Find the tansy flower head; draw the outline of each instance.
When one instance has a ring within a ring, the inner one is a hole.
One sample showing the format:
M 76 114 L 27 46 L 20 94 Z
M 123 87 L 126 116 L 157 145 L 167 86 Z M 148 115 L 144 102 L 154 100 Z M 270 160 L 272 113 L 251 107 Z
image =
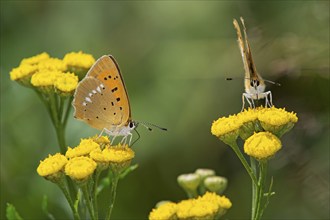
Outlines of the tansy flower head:
M 192 199 L 184 200 L 182 201 L 177 204 L 177 215 L 179 219 L 214 219 L 217 214 L 219 207 L 217 203 L 216 202 L 204 200 L 200 197 L 196 199 Z
M 94 64 L 95 60 L 92 55 L 88 54 L 86 54 L 80 51 L 81 52 L 75 53 L 77 52 L 72 52 L 65 55 L 63 59 L 66 64 L 68 67 L 69 71 L 74 72 L 79 76 L 79 79 L 82 79 L 85 75 L 89 68 Z
M 68 149 L 65 155 L 68 158 L 72 158 L 76 157 L 89 155 L 90 152 L 96 149 L 98 149 L 100 148 L 99 144 L 93 141 L 94 140 L 90 138 L 88 139 L 82 139 L 80 143 L 77 147 L 73 148 L 68 147 Z
M 261 127 L 258 121 L 258 113 L 262 107 L 255 108 L 257 109 L 249 108 L 248 110 L 244 109 L 244 111 L 237 114 L 237 117 L 240 122 L 241 122 L 242 126 L 240 127 L 239 134 L 242 139 L 245 140 L 253 134 L 254 132 L 261 131 Z
M 33 74 L 37 71 L 37 67 L 33 65 L 27 64 L 21 64 L 20 66 L 11 70 L 10 75 L 11 80 L 13 80 L 21 82 L 22 84 L 27 86 L 30 85 L 30 79 Z
M 176 219 L 177 204 L 176 204 L 172 202 L 167 202 L 160 205 L 156 208 L 151 211 L 149 215 L 149 220 L 172 220 Z
M 260 133 L 256 133 L 247 139 L 244 144 L 244 152 L 250 156 L 260 160 L 265 159 L 267 159 L 272 156 L 279 150 L 281 149 L 281 142 L 276 136 L 269 132 L 258 132 Z
M 223 117 L 213 122 L 211 129 L 211 133 L 216 136 L 221 140 L 226 143 L 226 144 L 231 143 L 237 139 L 239 132 L 239 128 L 241 127 L 242 123 L 236 116 L 231 116 L 227 117 Z
M 57 78 L 64 74 L 64 73 L 60 71 L 43 70 L 34 74 L 31 79 L 31 84 L 36 87 L 47 93 L 48 92 L 53 89 L 53 86 Z
M 70 176 L 70 178 L 78 182 L 83 182 L 88 179 L 91 174 L 93 173 L 96 168 L 97 164 L 91 159 L 87 157 L 81 156 L 83 157 L 76 157 L 69 160 L 65 167 L 65 171 L 66 175 Z
M 104 150 L 100 151 L 95 151 L 91 152 L 90 157 L 94 159 L 96 161 L 102 163 L 109 163 L 111 169 L 114 174 L 119 174 L 127 168 L 130 164 L 135 155 L 133 150 L 126 145 L 123 145 L 119 144 L 115 146 L 106 146 Z
M 103 148 L 104 150 L 105 146 L 110 145 L 110 141 L 108 136 L 102 136 L 96 135 L 92 137 L 93 141 L 99 144 L 102 150 Z
M 66 65 L 64 61 L 57 58 L 48 58 L 50 59 L 45 59 L 39 62 L 38 65 L 38 69 L 42 71 L 43 70 L 63 71 L 65 71 L 67 70 L 67 66 Z
M 210 201 L 208 202 L 216 203 L 218 206 L 218 210 L 216 216 L 219 217 L 225 214 L 227 210 L 231 208 L 232 204 L 230 200 L 226 197 L 224 196 L 220 196 L 214 193 L 207 192 L 199 199 L 201 200 Z
M 21 62 L 21 66 L 22 64 L 35 65 L 42 61 L 50 58 L 50 56 L 45 52 L 42 53 L 37 55 L 29 58 L 24 58 Z
M 111 146 L 107 145 L 102 151 L 100 148 L 94 150 L 90 152 L 90 158 L 91 158 L 98 163 L 100 168 L 103 169 L 107 168 L 109 165 L 112 167 L 112 171 L 117 174 L 121 172 L 130 165 L 131 160 L 134 158 L 134 151 L 126 145 L 123 146 L 119 144 L 119 145 L 115 146 Z
M 265 108 L 259 111 L 258 114 L 258 118 L 264 130 L 269 131 L 280 137 L 287 132 L 292 129 L 294 125 L 298 120 L 298 119 L 295 113 L 285 111 L 285 109 L 284 109 L 272 107 L 270 108 Z
M 49 155 L 45 160 L 41 161 L 37 169 L 38 174 L 43 177 L 45 177 L 45 178 L 55 182 L 60 178 L 61 178 L 61 172 L 68 161 L 67 158 L 59 153 L 58 153 L 54 155 Z
M 64 73 L 66 74 L 59 75 L 55 81 L 54 85 L 58 92 L 59 90 L 60 94 L 66 95 L 70 95 L 76 88 L 78 84 L 78 78 L 75 74 L 71 73 Z

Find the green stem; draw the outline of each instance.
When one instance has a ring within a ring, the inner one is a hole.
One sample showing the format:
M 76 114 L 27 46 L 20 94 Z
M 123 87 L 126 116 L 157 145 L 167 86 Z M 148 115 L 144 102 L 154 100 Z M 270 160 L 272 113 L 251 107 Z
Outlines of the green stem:
M 74 217 L 74 219 L 79 220 L 80 218 L 79 214 L 75 208 L 69 192 L 67 187 L 66 186 L 65 178 L 61 178 L 59 182 L 57 182 L 57 184 L 62 191 L 66 198 L 73 213 Z
M 98 212 L 97 195 L 97 189 L 98 185 L 99 177 L 102 171 L 101 169 L 97 169 L 95 175 L 94 183 L 93 188 L 93 198 L 92 198 L 93 200 L 94 212 L 95 210 L 94 214 L 96 219 L 98 219 Z
M 253 219 L 257 220 L 261 219 L 262 209 L 261 211 L 262 204 L 261 204 L 263 200 L 264 188 L 267 172 L 267 161 L 260 161 L 260 169 L 259 173 L 260 173 L 258 185 L 258 192 L 256 204 L 256 207 L 255 218 Z
M 91 219 L 95 220 L 93 219 L 95 219 L 94 212 L 90 198 L 90 194 L 88 190 L 88 186 L 87 182 L 85 183 L 81 186 L 81 188 L 83 193 L 87 206 L 88 210 L 90 214 Z
M 117 187 L 118 181 L 119 179 L 117 175 L 114 175 L 112 181 L 111 185 L 110 198 L 110 203 L 108 212 L 106 218 L 106 220 L 110 220 L 114 204 L 115 200 Z
M 237 145 L 236 141 L 233 141 L 230 145 L 242 163 L 249 175 L 253 183 L 256 185 L 258 184 L 257 181 L 256 177 L 254 173 L 248 163 L 243 155 L 239 149 L 238 145 Z
M 256 184 L 252 184 L 252 204 L 251 219 L 254 219 L 256 211 L 257 192 L 258 188 L 257 190 L 257 186 Z M 256 177 L 258 176 L 257 174 L 256 163 L 255 159 L 251 157 L 250 158 L 251 168 Z
M 69 96 L 71 97 L 68 99 L 67 107 L 64 115 L 63 124 L 64 128 L 66 126 L 69 116 L 69 115 L 71 108 L 72 105 L 71 105 L 73 98 L 73 96 Z

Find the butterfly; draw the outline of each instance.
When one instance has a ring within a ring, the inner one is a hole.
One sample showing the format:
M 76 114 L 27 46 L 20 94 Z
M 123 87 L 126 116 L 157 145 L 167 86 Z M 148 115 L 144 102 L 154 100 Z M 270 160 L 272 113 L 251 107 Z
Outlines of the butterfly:
M 243 61 L 245 73 L 244 86 L 245 84 L 245 93 L 242 94 L 242 103 L 243 101 L 242 112 L 245 105 L 245 99 L 246 99 L 250 107 L 255 108 L 254 100 L 265 99 L 265 107 L 272 107 L 272 95 L 271 91 L 265 91 L 266 88 L 265 81 L 260 75 L 257 71 L 253 60 L 250 45 L 247 38 L 246 29 L 242 16 L 240 19 L 243 27 L 244 35 L 244 41 L 243 39 L 240 27 L 236 19 L 232 20 L 238 36 L 238 43 Z M 274 82 L 268 81 L 272 83 Z
M 104 55 L 96 61 L 87 73 L 85 77 L 78 85 L 74 95 L 73 105 L 74 109 L 74 117 L 87 123 L 92 127 L 102 131 L 100 135 L 104 132 L 113 137 L 112 143 L 117 136 L 123 136 L 122 143 L 126 143 L 129 136 L 129 143 L 131 143 L 132 137 L 132 131 L 136 128 L 139 123 L 132 120 L 131 115 L 131 108 L 126 88 L 118 64 L 112 55 Z M 146 127 L 150 130 L 152 129 L 143 124 Z M 155 125 L 149 123 L 149 125 Z

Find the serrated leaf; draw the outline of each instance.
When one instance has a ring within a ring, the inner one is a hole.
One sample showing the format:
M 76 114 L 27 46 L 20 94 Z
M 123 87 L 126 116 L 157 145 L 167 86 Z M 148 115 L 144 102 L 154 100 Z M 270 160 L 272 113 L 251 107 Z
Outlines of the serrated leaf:
M 8 203 L 7 202 L 6 215 L 7 219 L 10 220 L 23 220 L 23 219 L 16 210 L 16 209 L 12 204 Z

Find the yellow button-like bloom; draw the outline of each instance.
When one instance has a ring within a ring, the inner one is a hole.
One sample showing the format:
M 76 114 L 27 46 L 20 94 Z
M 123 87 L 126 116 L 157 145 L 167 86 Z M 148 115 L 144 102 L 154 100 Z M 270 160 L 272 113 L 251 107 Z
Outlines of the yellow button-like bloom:
M 96 168 L 97 165 L 96 162 L 91 159 L 87 157 L 81 156 L 83 157 L 76 157 L 69 160 L 65 167 L 65 171 L 66 175 L 70 176 L 71 179 L 78 181 L 83 181 L 87 179 L 93 173 Z
M 230 200 L 224 196 L 220 196 L 215 193 L 207 192 L 201 197 L 201 200 L 209 201 L 218 204 L 218 206 L 224 209 L 228 209 L 231 208 L 232 204 Z
M 18 80 L 20 79 L 29 77 L 33 75 L 37 70 L 37 66 L 32 65 L 28 64 L 21 64 L 19 67 L 15 68 L 12 69 L 10 73 L 10 79 L 13 80 Z
M 66 73 L 61 75 L 56 79 L 54 84 L 55 88 L 61 92 L 65 93 L 69 93 L 73 92 L 76 88 L 78 84 L 78 76 L 77 76 L 73 73 Z
M 272 107 L 270 108 L 265 108 L 259 111 L 258 114 L 258 118 L 264 130 L 269 131 L 275 134 L 280 137 L 291 129 L 298 120 L 296 113 L 284 111 L 286 110 L 284 109 Z
M 64 56 L 63 60 L 68 66 L 72 67 L 88 69 L 94 64 L 95 60 L 93 56 L 89 54 L 86 54 L 81 51 L 77 53 L 75 52 L 68 53 Z
M 108 162 L 121 163 L 132 160 L 134 157 L 134 151 L 126 145 L 123 146 L 119 144 L 119 145 L 114 147 L 112 146 L 108 146 L 103 150 L 97 149 L 95 150 L 90 153 L 90 157 L 96 161 L 101 162 Z
M 57 175 L 64 167 L 67 163 L 68 162 L 67 158 L 59 153 L 58 153 L 54 155 L 49 155 L 45 160 L 41 161 L 37 169 L 37 171 L 39 175 L 48 178 L 46 177 Z
M 133 150 L 126 145 L 122 145 L 120 144 L 114 147 L 106 147 L 102 152 L 108 159 L 111 162 L 117 163 L 121 163 L 132 160 L 133 159 L 135 155 Z
M 177 204 L 170 202 L 165 202 L 167 203 L 162 204 L 158 207 L 152 210 L 149 215 L 149 220 L 169 220 L 176 219 Z
M 232 204 L 229 199 L 224 196 L 220 196 L 215 193 L 207 192 L 202 196 L 197 197 L 199 198 L 193 199 L 183 200 L 177 204 L 173 203 L 165 203 L 157 208 L 152 210 L 149 216 L 149 220 L 156 219 L 161 219 L 165 220 L 170 219 L 216 219 L 223 215 L 230 207 L 231 209 Z
M 65 71 L 67 70 L 67 67 L 64 61 L 57 58 L 50 58 L 48 59 L 42 60 L 42 61 L 38 63 L 38 69 L 42 71 L 43 70 L 63 71 Z
M 98 149 L 100 148 L 99 144 L 95 142 L 91 139 L 82 139 L 80 143 L 77 147 L 73 148 L 68 147 L 68 149 L 65 155 L 68 158 L 72 158 L 76 157 L 89 155 L 90 152 L 96 149 Z
M 247 139 L 244 144 L 244 152 L 250 156 L 260 160 L 261 159 L 266 159 L 274 155 L 277 151 L 281 149 L 281 142 L 276 136 L 269 132 L 258 132 L 260 133 L 256 133 Z
M 64 74 L 64 73 L 60 71 L 43 70 L 34 74 L 31 79 L 31 83 L 33 86 L 40 87 L 53 86 L 57 78 Z
M 37 55 L 29 58 L 25 58 L 21 61 L 21 65 L 24 64 L 35 65 L 41 62 L 42 61 L 50 58 L 49 54 L 48 54 L 45 52 L 42 53 Z
M 239 128 L 241 127 L 242 123 L 240 120 L 238 120 L 237 116 L 230 116 L 228 117 L 223 117 L 213 122 L 211 129 L 211 133 L 216 136 L 220 139 L 226 143 L 231 142 L 237 139 L 239 132 Z

